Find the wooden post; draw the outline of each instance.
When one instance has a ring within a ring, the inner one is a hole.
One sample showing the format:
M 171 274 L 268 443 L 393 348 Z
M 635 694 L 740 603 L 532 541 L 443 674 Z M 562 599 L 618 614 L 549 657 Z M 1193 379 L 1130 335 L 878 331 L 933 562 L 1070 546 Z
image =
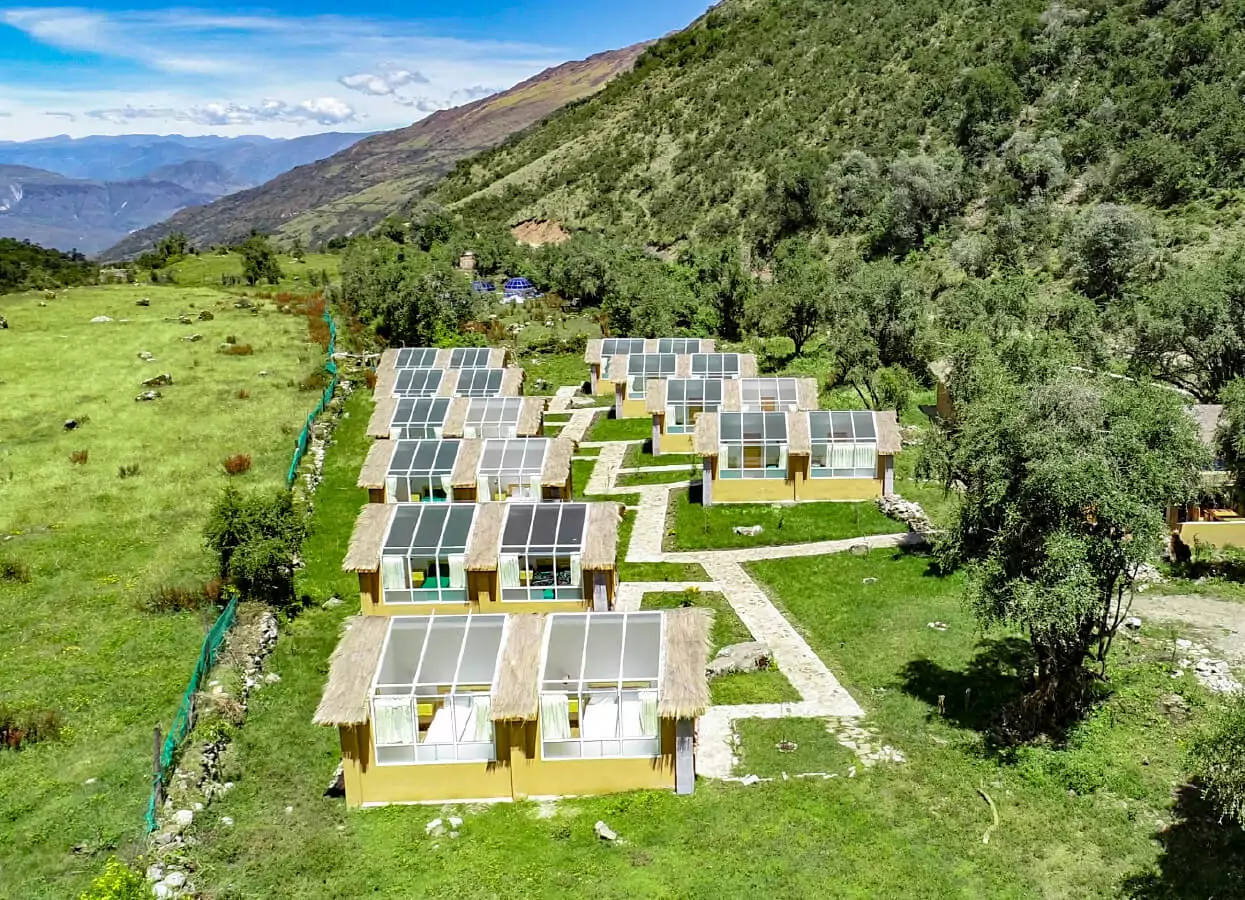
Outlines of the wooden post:
M 164 787 L 161 775 L 161 764 L 162 736 L 160 726 L 156 725 L 154 729 L 153 774 L 153 784 L 155 792 L 156 807 L 157 813 L 164 802 Z

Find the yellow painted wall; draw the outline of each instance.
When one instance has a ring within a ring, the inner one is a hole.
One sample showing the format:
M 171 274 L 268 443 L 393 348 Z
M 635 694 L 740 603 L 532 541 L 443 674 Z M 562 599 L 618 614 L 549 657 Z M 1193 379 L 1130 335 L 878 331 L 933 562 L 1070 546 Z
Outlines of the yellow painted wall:
M 1191 548 L 1197 543 L 1208 546 L 1245 548 L 1245 521 L 1216 522 L 1212 521 L 1178 523 L 1176 534 L 1181 542 Z
M 610 758 L 546 761 L 541 759 L 538 722 L 516 723 L 507 731 L 509 746 L 504 753 L 509 761 L 515 799 L 533 796 L 570 795 L 592 795 L 642 789 L 673 789 L 675 785 L 674 752 L 674 720 L 663 719 L 661 723 L 661 741 L 662 755 L 655 759 L 614 759 Z
M 662 454 L 671 453 L 692 453 L 694 435 L 690 433 L 668 434 L 662 430 L 660 440 L 660 449 Z
M 796 499 L 802 501 L 858 501 L 869 500 L 882 495 L 883 488 L 882 481 L 878 479 L 852 478 L 806 478 L 801 472 L 796 481 Z
M 347 805 L 353 807 L 369 804 L 461 800 L 484 800 L 507 799 L 513 797 L 511 771 L 505 753 L 509 746 L 509 740 L 499 741 L 498 761 L 490 763 L 476 762 L 409 765 L 379 765 L 374 762 L 370 725 L 340 728 Z M 497 728 L 500 737 L 505 731 L 505 724 Z
M 647 411 L 647 404 L 645 398 L 635 398 L 625 397 L 622 403 L 621 415 L 617 417 L 626 419 L 641 418 L 648 418 L 652 415 Z
M 713 504 L 741 502 L 779 502 L 796 500 L 795 481 L 789 480 L 752 478 L 724 479 L 715 477 L 712 486 L 712 500 Z
M 609 380 L 603 379 L 599 377 L 599 366 L 593 366 L 598 372 L 598 376 L 596 394 L 597 396 L 612 397 L 615 392 L 614 382 Z
M 461 603 L 421 603 L 387 604 L 381 602 L 380 576 L 378 572 L 359 572 L 362 614 L 382 616 L 481 613 L 533 613 L 578 612 L 590 610 L 592 606 L 591 592 L 596 570 L 583 569 L 582 582 L 587 594 L 583 599 L 566 601 L 500 602 L 500 597 L 497 571 L 467 571 L 467 586 L 468 600 Z M 610 608 L 613 608 L 617 577 L 611 569 L 607 581 L 607 596 Z

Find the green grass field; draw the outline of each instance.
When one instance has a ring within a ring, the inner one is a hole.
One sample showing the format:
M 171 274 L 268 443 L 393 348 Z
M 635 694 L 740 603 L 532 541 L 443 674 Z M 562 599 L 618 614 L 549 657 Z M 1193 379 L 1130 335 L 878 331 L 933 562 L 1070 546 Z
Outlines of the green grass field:
M 705 507 L 691 500 L 688 490 L 676 490 L 671 497 L 673 536 L 666 539 L 677 550 L 719 549 L 754 546 L 769 546 L 841 539 L 866 535 L 895 533 L 906 530 L 903 524 L 882 515 L 872 503 L 825 502 L 778 506 L 771 504 L 730 504 Z M 764 528 L 759 536 L 734 534 L 733 527 L 760 525 Z
M 140 608 L 149 591 L 160 584 L 201 585 L 214 571 L 200 534 L 206 511 L 227 480 L 220 462 L 229 454 L 250 453 L 254 468 L 237 483 L 276 488 L 284 482 L 296 435 L 317 396 L 295 387 L 320 360 L 321 348 L 307 343 L 307 320 L 263 306 L 258 314 L 233 308 L 232 298 L 216 290 L 138 285 L 71 289 L 40 307 L 41 294 L 0 297 L 0 310 L 11 324 L 0 339 L 0 555 L 30 568 L 27 584 L 0 581 L 0 614 L 6 634 L 0 645 L 0 702 L 20 708 L 52 708 L 64 715 L 62 739 L 0 756 L 0 896 L 69 898 L 86 885 L 112 850 L 128 850 L 139 835 L 149 789 L 153 725 L 170 723 L 213 611 L 153 615 Z M 175 381 L 155 402 L 136 403 L 142 380 L 168 371 Z M 216 350 L 228 334 L 254 349 L 251 356 L 225 356 Z M 211 310 L 215 320 L 179 325 L 176 315 Z M 137 475 L 121 479 L 118 468 L 137 465 Z M 69 455 L 85 450 L 86 464 L 70 464 Z M 73 432 L 62 427 L 71 417 L 83 424 Z M 156 355 L 155 363 L 137 359 L 142 350 Z M 181 340 L 192 332 L 204 335 L 197 343 Z M 141 296 L 151 298 L 149 308 L 134 305 Z M 90 324 L 100 314 L 119 321 Z
M 616 419 L 600 413 L 585 438 L 588 442 L 605 441 L 641 441 L 651 437 L 652 424 L 650 418 Z
M 197 256 L 190 256 L 161 271 L 172 274 L 178 287 L 221 287 L 223 275 L 242 276 L 243 264 L 241 256 L 235 253 L 220 254 L 205 252 Z M 301 262 L 285 255 L 278 256 L 283 278 L 277 286 L 262 284 L 250 289 L 244 285 L 231 290 L 261 291 L 281 291 L 301 293 L 309 293 L 315 290 L 310 283 L 308 274 L 326 272 L 335 280 L 338 275 L 340 256 L 333 254 L 307 254 Z M 143 272 L 139 282 L 147 275 Z M 131 286 L 136 288 L 144 286 L 140 284 Z

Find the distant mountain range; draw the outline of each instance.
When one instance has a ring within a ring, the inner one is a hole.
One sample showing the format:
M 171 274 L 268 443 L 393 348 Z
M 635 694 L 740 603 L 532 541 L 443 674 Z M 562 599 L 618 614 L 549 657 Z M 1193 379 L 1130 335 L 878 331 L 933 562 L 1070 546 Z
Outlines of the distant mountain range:
M 556 66 L 510 89 L 463 106 L 436 113 L 408 127 L 372 135 L 327 158 L 293 169 L 258 187 L 225 196 L 202 208 L 186 209 L 164 222 L 131 235 L 104 253 L 107 258 L 133 257 L 173 230 L 185 232 L 197 246 L 232 242 L 257 229 L 314 244 L 333 236 L 355 234 L 397 211 L 462 159 L 492 147 L 574 101 L 588 97 L 631 68 L 648 42 Z
M 98 136 L 76 139 L 64 136 L 25 142 L 0 141 L 0 236 L 26 239 L 45 246 L 94 254 L 116 243 L 131 232 L 157 223 L 180 211 L 262 183 L 290 169 L 336 153 L 368 135 L 341 133 L 324 133 L 286 140 L 252 136 L 226 138 L 140 135 Z

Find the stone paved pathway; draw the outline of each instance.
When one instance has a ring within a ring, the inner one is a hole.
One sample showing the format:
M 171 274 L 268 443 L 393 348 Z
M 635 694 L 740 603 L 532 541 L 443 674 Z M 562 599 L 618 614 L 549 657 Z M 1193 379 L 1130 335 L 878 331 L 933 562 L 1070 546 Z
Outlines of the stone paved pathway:
M 584 489 L 584 494 L 605 494 L 610 493 L 628 447 L 625 443 L 606 443 L 602 447 L 596 464 L 587 484 Z
M 599 410 L 595 408 L 577 409 L 572 413 L 568 422 L 560 432 L 560 436 L 566 437 L 578 443 L 582 442 L 582 438 L 590 429 Z
M 552 412 L 564 412 L 571 409 L 571 402 L 578 390 L 578 386 L 563 386 L 558 388 L 547 406 L 547 411 Z

